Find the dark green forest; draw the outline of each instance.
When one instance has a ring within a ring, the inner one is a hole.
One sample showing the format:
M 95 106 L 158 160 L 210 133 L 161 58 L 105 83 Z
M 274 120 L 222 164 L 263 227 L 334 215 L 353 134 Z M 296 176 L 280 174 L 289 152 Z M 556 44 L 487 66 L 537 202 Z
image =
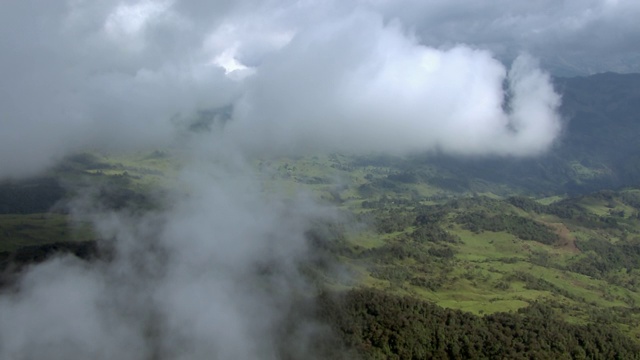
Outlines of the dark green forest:
M 318 299 L 319 318 L 325 320 L 340 335 L 344 347 L 356 349 L 363 358 L 380 359 L 635 359 L 640 358 L 640 345 L 621 334 L 615 327 L 600 324 L 576 325 L 562 321 L 552 308 L 539 303 L 534 303 L 513 313 L 501 312 L 485 316 L 479 316 L 457 310 L 446 309 L 411 297 L 394 296 L 382 291 L 359 289 L 340 294 L 322 294 Z

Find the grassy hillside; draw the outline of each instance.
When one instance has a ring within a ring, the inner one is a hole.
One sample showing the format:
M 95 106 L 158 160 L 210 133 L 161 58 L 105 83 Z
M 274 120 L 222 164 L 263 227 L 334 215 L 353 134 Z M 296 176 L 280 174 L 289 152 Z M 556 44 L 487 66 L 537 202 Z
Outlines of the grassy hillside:
M 8 254 L 24 247 L 64 242 L 82 242 L 96 240 L 88 224 L 75 221 L 68 214 L 67 201 L 81 197 L 95 200 L 102 206 L 115 209 L 127 207 L 146 209 L 153 207 L 152 193 L 162 191 L 163 186 L 169 186 L 176 164 L 164 153 L 158 151 L 147 154 L 133 154 L 114 156 L 88 152 L 70 156 L 42 177 L 18 181 L 0 181 L 0 253 Z
M 384 166 L 358 165 L 338 155 L 325 158 L 288 160 L 277 166 L 283 179 L 314 190 L 322 198 L 334 203 L 370 227 L 363 233 L 350 233 L 346 226 L 340 235 L 335 230 L 326 236 L 332 244 L 330 250 L 340 262 L 348 265 L 359 285 L 401 295 L 409 295 L 431 301 L 441 306 L 483 314 L 520 309 L 533 303 L 542 302 L 557 310 L 569 321 L 579 323 L 598 321 L 617 325 L 625 332 L 640 337 L 640 269 L 640 224 L 638 220 L 640 209 L 640 191 L 631 188 L 617 191 L 605 191 L 574 197 L 538 200 L 522 196 L 498 196 L 491 194 L 456 193 L 415 179 L 408 181 L 395 170 Z M 325 169 L 326 177 L 317 176 L 313 184 L 309 184 L 303 174 L 310 172 L 309 168 Z M 346 285 L 328 277 L 327 281 L 338 288 Z M 339 187 L 330 178 L 341 178 Z

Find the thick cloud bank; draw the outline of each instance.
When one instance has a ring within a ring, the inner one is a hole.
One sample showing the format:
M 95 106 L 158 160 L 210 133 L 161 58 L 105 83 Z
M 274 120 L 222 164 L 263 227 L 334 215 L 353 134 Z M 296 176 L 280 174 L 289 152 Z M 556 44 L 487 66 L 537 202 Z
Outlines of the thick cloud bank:
M 515 90 L 527 87 L 514 85 L 510 93 L 535 113 L 524 113 L 515 108 L 503 113 L 499 104 L 505 100 L 501 85 L 507 72 L 497 60 L 508 63 L 525 53 L 562 72 L 637 71 L 640 5 L 633 0 L 504 1 L 487 3 L 471 0 L 439 1 L 292 1 L 185 1 L 173 0 L 117 1 L 23 1 L 5 1 L 0 4 L 0 153 L 0 177 L 30 175 L 42 170 L 69 152 L 85 147 L 130 148 L 165 145 L 175 140 L 176 129 L 199 110 L 235 106 L 234 137 L 251 147 L 270 142 L 277 148 L 295 150 L 313 136 L 312 146 L 336 150 L 375 150 L 400 152 L 436 149 L 453 153 L 534 154 L 544 150 L 557 133 L 557 120 L 553 114 L 557 103 L 547 79 L 531 64 L 526 76 L 520 64 L 517 78 L 538 89 L 532 93 Z
M 558 133 L 560 127 L 556 110 L 559 105 L 559 97 L 554 91 L 547 76 L 540 71 L 533 60 L 526 56 L 518 57 L 508 74 L 503 65 L 493 58 L 489 52 L 461 45 L 447 50 L 438 50 L 420 45 L 417 40 L 406 35 L 398 23 L 384 24 L 381 17 L 365 12 L 358 12 L 347 17 L 325 23 L 297 34 L 291 42 L 261 66 L 254 77 L 247 79 L 248 92 L 241 100 L 236 119 L 229 127 L 229 132 L 246 146 L 298 152 L 328 148 L 351 151 L 379 151 L 397 153 L 437 150 L 457 154 L 505 154 L 524 155 L 537 154 L 547 149 Z M 503 83 L 508 80 L 509 110 L 504 110 L 506 98 Z
M 436 150 L 458 154 L 500 154 L 529 155 L 543 152 L 558 134 L 559 122 L 555 112 L 559 101 L 547 78 L 528 56 L 518 58 L 508 71 L 481 42 L 472 36 L 456 35 L 453 46 L 431 41 L 415 29 L 415 20 L 385 2 L 255 1 L 229 2 L 170 1 L 50 1 L 44 4 L 34 0 L 1 3 L 0 7 L 0 75 L 2 79 L 0 102 L 0 177 L 29 175 L 45 169 L 61 157 L 83 147 L 118 149 L 164 146 L 175 141 L 178 134 L 199 111 L 228 107 L 234 109 L 227 136 L 245 148 L 262 151 L 336 150 L 408 152 Z M 449 5 L 419 5 L 410 1 L 405 4 L 426 15 Z

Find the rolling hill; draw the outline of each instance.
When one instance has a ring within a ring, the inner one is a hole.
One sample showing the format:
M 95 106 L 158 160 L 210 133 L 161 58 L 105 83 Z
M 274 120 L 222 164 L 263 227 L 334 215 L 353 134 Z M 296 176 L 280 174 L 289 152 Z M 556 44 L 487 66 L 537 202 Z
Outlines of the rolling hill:
M 315 345 L 328 357 L 337 357 L 327 348 L 356 353 L 366 358 L 462 358 L 466 357 L 631 358 L 640 352 L 640 148 L 640 75 L 607 73 L 586 77 L 555 79 L 556 88 L 563 94 L 562 112 L 566 122 L 563 137 L 550 152 L 539 158 L 458 158 L 434 154 L 401 157 L 330 154 L 292 158 L 256 159 L 253 165 L 266 191 L 276 186 L 292 193 L 304 191 L 339 210 L 341 216 L 308 230 L 307 239 L 317 257 L 302 269 L 318 293 L 305 294 L 318 302 L 312 316 L 326 323 L 339 336 Z M 39 262 L 58 252 L 69 252 L 86 259 L 111 256 L 100 252 L 99 242 L 88 223 L 74 221 L 65 204 L 83 195 L 109 209 L 145 212 L 162 206 L 154 196 L 172 185 L 180 157 L 170 150 L 116 156 L 92 152 L 72 155 L 40 178 L 0 182 L 0 267 L 3 271 L 2 286 L 10 286 L 14 276 L 25 264 Z M 551 341 L 562 333 L 562 341 Z

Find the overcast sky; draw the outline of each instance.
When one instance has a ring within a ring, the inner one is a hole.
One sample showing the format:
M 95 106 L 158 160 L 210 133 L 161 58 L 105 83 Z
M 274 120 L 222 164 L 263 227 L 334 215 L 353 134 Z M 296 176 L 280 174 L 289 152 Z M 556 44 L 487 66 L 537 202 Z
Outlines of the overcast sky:
M 232 1 L 144 1 L 25 0 L 0 2 L 0 173 L 0 177 L 34 175 L 68 153 L 85 147 L 126 149 L 167 146 L 199 111 L 229 106 L 234 110 L 225 137 L 245 150 L 261 152 L 340 151 L 378 151 L 398 153 L 433 150 L 459 154 L 537 155 L 547 149 L 561 130 L 561 121 L 555 113 L 561 97 L 553 92 L 545 72 L 585 73 L 611 70 L 638 71 L 640 2 L 629 0 L 569 0 L 565 1 L 379 0 L 323 1 L 254 0 Z M 510 82 L 511 109 L 504 111 L 504 82 Z

